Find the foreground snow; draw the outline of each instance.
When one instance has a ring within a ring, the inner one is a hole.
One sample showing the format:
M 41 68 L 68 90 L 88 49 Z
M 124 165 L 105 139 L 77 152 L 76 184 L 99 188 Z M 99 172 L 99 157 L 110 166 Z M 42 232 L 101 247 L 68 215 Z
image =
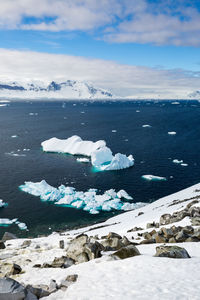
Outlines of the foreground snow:
M 35 183 L 31 182 L 25 182 L 25 184 L 20 186 L 21 190 L 35 196 L 40 196 L 41 200 L 51 202 L 57 205 L 66 206 L 74 208 L 82 209 L 92 214 L 97 214 L 101 211 L 122 210 L 131 210 L 140 207 L 144 206 L 144 203 L 137 203 L 121 202 L 121 197 L 128 200 L 132 200 L 132 197 L 127 194 L 125 190 L 120 190 L 117 194 L 114 189 L 110 189 L 103 194 L 97 194 L 97 189 L 89 189 L 87 192 L 77 191 L 72 187 L 62 185 L 57 188 L 50 186 L 44 179 L 40 182 Z
M 200 276 L 199 268 L 200 266 L 200 243 L 195 242 L 191 243 L 179 243 L 178 246 L 184 247 L 190 255 L 191 259 L 175 259 L 159 257 L 154 257 L 155 249 L 159 244 L 142 245 L 136 246 L 142 255 L 115 261 L 111 260 L 106 252 L 103 257 L 70 267 L 66 269 L 58 268 L 33 268 L 33 264 L 41 264 L 45 262 L 51 262 L 56 257 L 60 257 L 66 253 L 66 249 L 59 249 L 59 240 L 64 240 L 66 247 L 72 238 L 83 232 L 90 236 L 98 235 L 100 237 L 111 232 L 116 232 L 122 236 L 125 235 L 129 240 L 136 241 L 137 233 L 153 230 L 151 228 L 146 230 L 146 224 L 159 221 L 161 215 L 167 213 L 171 214 L 176 211 L 180 211 L 195 199 L 199 201 L 200 195 L 200 183 L 194 186 L 158 200 L 141 208 L 115 216 L 103 223 L 98 224 L 60 234 L 55 233 L 47 237 L 41 238 L 33 239 L 29 248 L 18 250 L 18 256 L 15 249 L 19 249 L 24 240 L 16 240 L 8 241 L 6 251 L 7 255 L 13 254 L 11 261 L 18 263 L 23 267 L 24 273 L 16 277 L 18 281 L 28 284 L 49 284 L 51 279 L 55 279 L 58 284 L 68 275 L 73 274 L 78 274 L 78 280 L 65 291 L 59 291 L 43 299 L 46 300 L 79 300 L 92 299 L 96 300 L 105 299 L 126 299 L 161 300 L 159 299 L 169 300 L 190 299 L 195 300 L 199 299 L 200 287 L 199 288 Z M 186 216 L 182 221 L 174 223 L 177 226 L 181 226 L 190 225 L 190 219 Z M 136 232 L 126 232 L 135 226 L 143 228 Z M 170 227 L 174 224 L 169 224 L 164 227 Z
M 113 156 L 112 151 L 106 146 L 106 142 L 104 140 L 100 140 L 96 142 L 82 140 L 80 137 L 76 135 L 64 140 L 58 139 L 54 137 L 41 143 L 44 152 L 53 152 L 66 153 L 74 155 L 82 155 L 86 156 L 91 157 L 91 162 L 97 171 L 114 170 L 118 170 L 131 167 L 135 163 L 132 155 L 127 156 L 123 154 L 119 153 Z

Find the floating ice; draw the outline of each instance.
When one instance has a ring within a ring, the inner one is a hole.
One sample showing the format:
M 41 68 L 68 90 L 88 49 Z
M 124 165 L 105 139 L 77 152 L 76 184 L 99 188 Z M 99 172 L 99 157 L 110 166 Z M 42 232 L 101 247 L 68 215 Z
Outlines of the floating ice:
M 27 225 L 24 223 L 19 222 L 17 218 L 13 219 L 3 218 L 1 219 L 0 217 L 0 226 L 9 226 L 15 224 L 18 226 L 20 230 L 27 230 Z
M 8 204 L 6 203 L 1 199 L 0 200 L 0 208 L 6 207 Z
M 183 160 L 174 159 L 173 162 L 174 163 L 178 164 L 182 164 L 183 162 Z
M 181 166 L 188 166 L 188 164 L 186 163 L 181 163 Z
M 145 124 L 141 126 L 144 128 L 150 128 L 152 126 L 148 124 Z
M 34 115 L 37 116 L 39 114 L 37 113 L 31 113 L 33 112 L 29 113 L 29 115 L 34 116 Z
M 171 104 L 176 105 L 181 104 L 179 102 L 175 101 L 176 102 L 172 102 Z
M 79 162 L 88 163 L 91 161 L 87 158 L 77 158 L 78 163 Z
M 112 133 L 116 133 L 118 131 L 116 130 L 112 130 Z
M 91 161 L 96 170 L 100 171 L 109 170 L 118 170 L 131 167 L 135 163 L 132 155 L 127 156 L 118 152 L 114 157 L 110 148 L 106 147 L 106 143 L 103 139 L 96 142 L 88 141 L 84 141 L 78 136 L 73 136 L 65 140 L 61 140 L 54 137 L 41 143 L 42 147 L 43 147 L 43 151 L 50 152 L 55 152 L 68 153 L 74 155 L 82 155 L 91 157 Z
M 11 138 L 17 138 L 19 136 L 17 135 L 12 135 Z
M 9 105 L 8 104 L 0 104 L 0 107 L 4 107 Z
M 143 175 L 142 178 L 146 180 L 153 181 L 165 181 L 168 180 L 164 177 L 157 176 L 151 175 Z
M 140 202 L 138 203 L 132 203 L 124 202 L 120 199 L 132 200 L 132 196 L 131 198 L 125 190 L 120 190 L 117 194 L 114 189 L 110 189 L 103 194 L 97 194 L 98 190 L 96 189 L 90 189 L 86 192 L 76 191 L 74 187 L 71 187 L 62 185 L 57 188 L 51 186 L 44 180 L 35 183 L 31 182 L 25 182 L 25 184 L 18 187 L 23 191 L 35 196 L 39 196 L 42 201 L 52 202 L 53 204 L 58 205 L 76 208 L 85 210 L 92 214 L 97 214 L 101 211 L 122 210 L 130 210 L 138 208 L 144 206 L 145 204 Z
M 176 132 L 174 131 L 172 131 L 167 133 L 170 135 L 176 135 Z

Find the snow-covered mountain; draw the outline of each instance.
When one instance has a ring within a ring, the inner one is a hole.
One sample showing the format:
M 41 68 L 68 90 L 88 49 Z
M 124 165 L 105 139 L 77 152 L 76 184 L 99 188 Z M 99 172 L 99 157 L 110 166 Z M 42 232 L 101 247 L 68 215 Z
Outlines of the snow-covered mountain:
M 4 97 L 5 98 L 36 98 L 53 98 L 60 99 L 58 98 L 73 99 L 108 99 L 113 97 L 112 93 L 109 92 L 100 88 L 96 88 L 90 84 L 83 82 L 72 80 L 68 80 L 60 83 L 53 81 L 48 84 L 40 81 L 26 82 L 0 82 L 0 98 Z
M 194 92 L 189 94 L 188 96 L 190 97 L 188 98 L 195 99 L 199 100 L 200 98 L 200 90 L 196 90 L 198 91 L 194 91 Z

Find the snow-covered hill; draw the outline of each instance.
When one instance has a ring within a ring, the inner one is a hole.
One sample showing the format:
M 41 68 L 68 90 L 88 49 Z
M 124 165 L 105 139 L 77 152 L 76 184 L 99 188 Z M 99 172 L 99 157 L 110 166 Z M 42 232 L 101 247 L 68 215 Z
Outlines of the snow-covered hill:
M 59 99 L 63 98 L 68 99 L 109 99 L 113 97 L 112 93 L 102 89 L 96 88 L 90 84 L 83 82 L 72 80 L 66 80 L 68 81 L 58 83 L 54 81 L 47 84 L 43 82 L 39 81 L 27 82 L 0 82 L 0 98 L 10 98 L 8 99 L 17 98 L 25 99 L 30 98 L 54 98 Z

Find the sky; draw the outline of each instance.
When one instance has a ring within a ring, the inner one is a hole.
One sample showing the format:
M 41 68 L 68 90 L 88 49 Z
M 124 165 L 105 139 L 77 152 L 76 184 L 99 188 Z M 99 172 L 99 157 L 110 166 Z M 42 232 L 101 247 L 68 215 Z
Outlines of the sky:
M 95 86 L 107 89 L 120 96 L 143 95 L 154 95 L 163 94 L 175 96 L 190 93 L 200 88 L 200 1 L 190 0 L 69 0 L 0 0 L 0 81 L 16 80 L 14 81 L 26 80 L 61 81 L 69 79 L 92 82 Z

